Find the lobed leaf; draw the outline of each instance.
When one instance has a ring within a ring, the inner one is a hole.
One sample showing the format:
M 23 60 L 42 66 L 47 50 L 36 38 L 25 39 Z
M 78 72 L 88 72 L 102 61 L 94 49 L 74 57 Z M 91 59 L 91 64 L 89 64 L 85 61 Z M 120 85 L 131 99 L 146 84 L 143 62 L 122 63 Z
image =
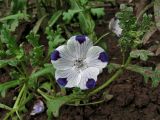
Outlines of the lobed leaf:
M 132 58 L 136 58 L 140 57 L 141 60 L 146 61 L 147 61 L 149 56 L 153 56 L 154 54 L 154 53 L 148 50 L 133 50 L 135 51 L 131 51 L 130 55 Z

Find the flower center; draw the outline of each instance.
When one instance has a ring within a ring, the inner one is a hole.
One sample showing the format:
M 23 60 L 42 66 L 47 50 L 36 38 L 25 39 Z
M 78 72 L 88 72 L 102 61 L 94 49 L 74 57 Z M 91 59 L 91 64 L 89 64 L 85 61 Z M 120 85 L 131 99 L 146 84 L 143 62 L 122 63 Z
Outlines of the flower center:
M 75 59 L 74 66 L 77 68 L 81 68 L 85 65 L 84 64 L 82 59 L 77 59 L 76 61 Z

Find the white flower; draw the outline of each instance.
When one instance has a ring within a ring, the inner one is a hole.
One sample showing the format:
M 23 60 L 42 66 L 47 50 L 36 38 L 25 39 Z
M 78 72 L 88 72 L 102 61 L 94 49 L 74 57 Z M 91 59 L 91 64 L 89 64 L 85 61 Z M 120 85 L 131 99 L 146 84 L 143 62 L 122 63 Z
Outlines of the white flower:
M 52 52 L 51 57 L 51 61 L 54 66 L 56 69 L 55 73 L 55 77 L 57 82 L 60 86 L 70 88 L 74 87 L 78 87 L 83 90 L 85 89 L 89 89 L 95 87 L 96 81 L 97 81 L 97 77 L 104 67 L 106 67 L 106 66 L 108 62 L 108 56 L 102 48 L 97 46 L 93 46 L 92 40 L 91 42 L 88 37 L 83 35 L 77 35 L 79 36 L 74 36 L 69 39 L 67 43 L 67 45 L 64 45 L 60 46 Z
M 124 30 L 120 27 L 119 23 L 120 23 L 119 19 L 113 18 L 112 18 L 109 23 L 109 29 L 119 37 L 120 37 L 121 33 L 122 35 L 122 30 Z
M 44 105 L 43 101 L 39 100 L 37 100 L 33 107 L 32 111 L 31 111 L 30 115 L 34 116 L 35 115 L 43 112 L 45 108 Z

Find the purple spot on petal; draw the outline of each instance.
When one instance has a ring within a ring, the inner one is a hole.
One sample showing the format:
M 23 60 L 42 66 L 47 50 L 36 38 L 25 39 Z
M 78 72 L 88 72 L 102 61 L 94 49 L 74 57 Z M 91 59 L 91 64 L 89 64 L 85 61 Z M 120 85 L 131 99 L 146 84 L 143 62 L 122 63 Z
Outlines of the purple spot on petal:
M 102 61 L 103 62 L 108 62 L 108 56 L 105 52 L 101 52 L 99 55 L 98 59 Z
M 67 78 L 58 78 L 57 82 L 58 82 L 59 85 L 64 87 L 67 83 Z
M 87 88 L 89 88 L 90 89 L 95 87 L 96 83 L 96 81 L 95 80 L 91 78 L 90 80 L 89 78 L 86 84 Z
M 78 35 L 78 37 L 77 35 L 75 39 L 81 44 L 86 41 L 86 36 L 84 35 Z
M 52 52 L 51 55 L 51 60 L 54 60 L 55 61 L 59 59 L 60 57 L 61 59 L 59 51 L 56 50 Z

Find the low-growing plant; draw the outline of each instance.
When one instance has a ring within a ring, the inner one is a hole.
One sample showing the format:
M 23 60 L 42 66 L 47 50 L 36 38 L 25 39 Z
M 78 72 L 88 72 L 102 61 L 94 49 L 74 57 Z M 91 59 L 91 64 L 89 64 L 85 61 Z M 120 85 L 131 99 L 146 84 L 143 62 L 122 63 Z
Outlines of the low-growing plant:
M 59 114 L 59 109 L 64 105 L 82 106 L 83 105 L 97 104 L 105 101 L 107 93 L 103 90 L 127 70 L 137 72 L 143 75 L 146 83 L 151 78 L 154 88 L 158 85 L 160 78 L 160 71 L 151 67 L 143 67 L 132 64 L 132 59 L 139 59 L 146 62 L 150 56 L 154 56 L 153 52 L 140 48 L 143 44 L 143 36 L 154 23 L 152 20 L 152 16 L 147 14 L 143 14 L 142 20 L 137 22 L 137 20 L 133 13 L 133 8 L 125 5 L 121 5 L 120 10 L 116 15 L 116 17 L 119 21 L 119 25 L 122 30 L 122 32 L 118 39 L 117 47 L 121 49 L 123 59 L 122 64 L 112 63 L 108 60 L 107 49 L 111 49 L 109 45 L 104 44 L 103 38 L 110 33 L 106 33 L 99 37 L 96 35 L 95 28 L 96 22 L 93 18 L 93 16 L 99 18 L 104 16 L 104 8 L 95 7 L 99 3 L 103 4 L 103 1 L 85 0 L 70 0 L 66 1 L 60 0 L 47 0 L 46 2 L 42 0 L 36 0 L 32 3 L 28 3 L 24 1 L 13 0 L 10 12 L 10 15 L 0 18 L 0 69 L 9 69 L 10 80 L 0 84 L 0 96 L 5 97 L 7 92 L 13 88 L 18 90 L 18 95 L 14 97 L 15 102 L 13 106 L 10 106 L 0 103 L 0 107 L 9 111 L 4 117 L 4 120 L 11 118 L 14 119 L 23 119 L 23 116 L 28 110 L 26 106 L 29 102 L 40 97 L 40 95 L 47 107 L 48 120 L 51 120 L 53 116 L 58 118 Z M 18 26 L 24 21 L 33 22 L 37 17 L 38 19 L 34 26 L 29 31 L 25 36 L 18 33 Z M 97 77 L 99 74 L 108 63 L 107 69 L 111 77 L 99 86 L 96 85 Z M 58 58 L 61 58 L 67 60 L 75 59 L 73 72 L 78 69 L 78 72 L 73 75 L 73 73 L 68 72 L 68 76 L 64 72 L 65 67 L 69 67 L 70 63 L 65 62 Z M 90 97 L 101 91 L 104 93 L 101 100 L 94 102 L 90 102 Z M 31 9 L 36 11 L 35 16 L 34 16 L 32 11 L 29 11 L 28 4 L 32 4 L 37 7 Z M 83 80 L 80 78 L 74 80 L 79 74 L 81 78 L 84 74 L 88 79 Z M 38 102 L 40 107 L 44 107 L 42 101 Z M 36 113 L 30 113 L 33 115 L 42 112 L 44 108 L 42 109 Z M 71 77 L 72 78 L 69 84 L 66 82 L 69 82 L 67 77 Z M 59 84 L 60 90 L 57 89 L 57 83 Z M 77 59 L 80 55 L 83 59 Z M 69 47 L 70 49 L 69 54 L 67 54 Z M 87 59 L 86 54 L 91 58 Z M 20 35 L 20 39 L 18 41 L 18 35 Z M 83 61 L 87 63 L 85 67 Z M 82 71 L 86 71 L 81 75 Z M 96 45 L 102 46 L 100 48 Z M 88 70 L 89 66 L 92 68 Z M 27 14 L 30 12 L 33 14 Z

